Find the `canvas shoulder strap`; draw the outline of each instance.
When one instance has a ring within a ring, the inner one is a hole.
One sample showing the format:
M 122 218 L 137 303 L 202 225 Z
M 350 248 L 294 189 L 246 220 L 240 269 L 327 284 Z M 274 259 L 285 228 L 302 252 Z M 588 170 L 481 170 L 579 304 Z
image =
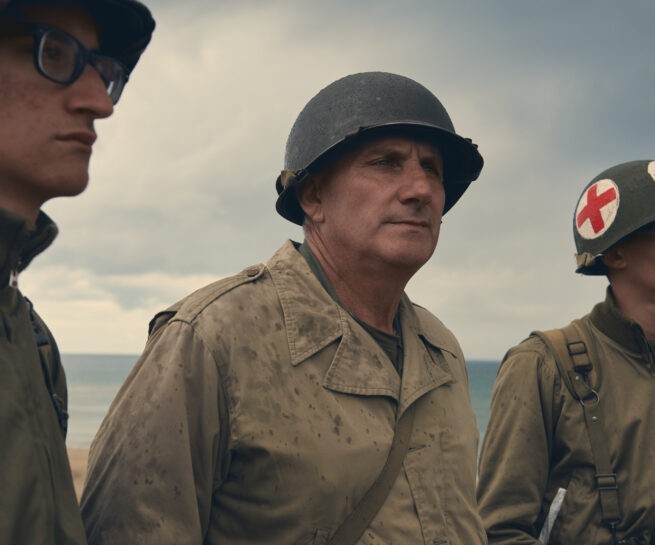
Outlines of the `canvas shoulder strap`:
M 621 518 L 618 500 L 618 482 L 611 466 L 605 431 L 599 410 L 600 400 L 598 393 L 593 387 L 594 379 L 598 371 L 594 369 L 585 334 L 586 326 L 580 320 L 576 320 L 564 328 L 535 333 L 551 350 L 554 355 L 559 372 L 573 397 L 581 403 L 595 467 L 595 485 L 599 495 L 603 522 L 609 527 L 616 542 L 616 526 Z
M 25 298 L 29 306 L 29 313 L 45 384 L 56 412 L 62 435 L 65 439 L 67 432 L 69 415 L 67 411 L 67 401 L 64 390 L 63 398 L 57 392 L 55 385 L 56 372 L 61 370 L 56 367 L 57 363 L 61 361 L 56 344 L 52 335 L 43 322 L 33 309 L 33 304 L 29 299 Z
M 409 446 L 413 425 L 416 403 L 412 403 L 401 416 L 397 423 L 391 447 L 385 465 L 376 480 L 329 540 L 327 545 L 353 545 L 357 542 L 385 501 L 389 494 L 398 475 Z

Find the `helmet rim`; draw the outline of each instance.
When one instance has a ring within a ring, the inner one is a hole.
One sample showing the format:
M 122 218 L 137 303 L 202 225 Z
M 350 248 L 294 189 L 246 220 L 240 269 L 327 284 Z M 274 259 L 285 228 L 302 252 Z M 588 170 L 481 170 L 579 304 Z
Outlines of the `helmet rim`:
M 330 84 L 315 95 L 303 108 L 294 123 L 287 140 L 283 174 L 276 179 L 277 200 L 276 209 L 284 218 L 302 226 L 304 214 L 297 199 L 296 188 L 311 174 L 316 174 L 370 137 L 385 133 L 401 133 L 411 138 L 418 136 L 434 144 L 439 148 L 444 160 L 446 195 L 445 211 L 449 210 L 479 175 L 483 165 L 483 159 L 473 142 L 457 134 L 446 110 L 434 94 L 418 82 L 402 76 L 385 72 L 365 72 L 346 76 Z
M 453 132 L 432 124 L 413 121 L 401 121 L 393 123 L 385 123 L 375 126 L 363 127 L 355 133 L 349 134 L 320 153 L 307 167 L 293 171 L 291 176 L 279 176 L 276 181 L 276 190 L 278 194 L 276 209 L 281 216 L 295 224 L 302 225 L 304 220 L 304 213 L 297 198 L 297 189 L 310 176 L 317 174 L 343 157 L 348 152 L 362 145 L 368 137 L 380 136 L 387 132 L 394 134 L 420 135 L 439 149 L 444 159 L 444 185 L 446 189 L 446 198 L 443 214 L 450 210 L 463 194 L 472 182 L 479 177 L 484 161 L 477 149 L 477 145 Z M 457 156 L 457 161 L 447 162 L 446 155 L 452 159 Z M 351 144 L 346 151 L 342 151 L 347 144 Z M 448 149 L 448 154 L 441 150 Z

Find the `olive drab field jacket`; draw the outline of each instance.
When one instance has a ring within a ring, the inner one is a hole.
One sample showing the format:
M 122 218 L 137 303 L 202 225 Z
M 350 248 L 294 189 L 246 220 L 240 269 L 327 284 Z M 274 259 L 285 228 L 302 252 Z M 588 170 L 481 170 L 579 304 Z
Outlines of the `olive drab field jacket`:
M 288 241 L 268 262 L 201 289 L 153 320 L 147 347 L 115 399 L 91 448 L 89 472 L 81 506 L 90 544 L 277 545 L 325 544 L 381 471 L 391 445 L 396 418 L 413 403 L 417 407 L 410 447 L 389 497 L 358 543 L 480 545 L 486 542 L 475 504 L 475 464 L 478 432 L 470 403 L 464 359 L 454 336 L 433 316 L 404 297 L 399 312 L 405 351 L 402 382 L 388 357 L 363 328 L 329 296 L 293 244 Z
M 86 543 L 65 445 L 66 380 L 55 343 L 45 325 L 31 308 L 31 304 L 16 287 L 10 285 L 10 277 L 27 266 L 33 257 L 45 249 L 57 235 L 56 227 L 46 215 L 41 213 L 35 225 L 16 215 L 0 209 L 0 536 L 0 544 L 15 545 L 81 545 Z M 37 342 L 43 345 L 44 367 L 41 362 Z M 57 395 L 59 401 L 58 414 L 52 393 Z M 40 332 L 35 335 L 34 324 Z
M 563 500 L 550 534 L 549 545 L 612 545 L 611 532 L 603 522 L 598 492 L 594 480 L 595 468 L 581 404 L 575 400 L 560 376 L 553 355 L 540 339 L 531 337 L 509 351 L 500 368 L 492 396 L 491 413 L 480 457 L 478 496 L 480 510 L 491 544 L 536 543 L 550 507 L 559 490 Z M 617 477 L 621 520 L 617 528 L 617 539 L 635 539 L 623 542 L 629 545 L 648 544 L 655 526 L 655 368 L 653 346 L 648 343 L 641 328 L 622 314 L 608 291 L 607 298 L 582 319 L 588 332 L 587 339 L 594 369 L 591 375 L 591 386 L 598 392 L 600 420 L 612 468 Z

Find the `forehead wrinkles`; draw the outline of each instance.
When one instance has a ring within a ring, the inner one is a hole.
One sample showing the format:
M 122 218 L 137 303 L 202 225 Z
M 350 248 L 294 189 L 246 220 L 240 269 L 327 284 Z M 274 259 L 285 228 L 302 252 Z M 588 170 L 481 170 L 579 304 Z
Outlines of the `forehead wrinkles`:
M 390 137 L 368 143 L 355 151 L 356 155 L 396 154 L 406 156 L 409 156 L 415 149 L 420 158 L 440 158 L 441 155 L 437 147 L 432 143 L 428 141 L 405 138 L 396 138 Z
M 442 166 L 443 162 L 441 152 L 431 141 L 400 136 L 381 136 L 381 137 L 369 139 L 347 153 L 334 163 L 329 165 L 312 177 L 321 185 L 325 185 L 335 178 L 343 174 L 351 168 L 376 156 L 389 156 L 396 155 L 404 158 L 410 156 L 415 148 L 417 151 L 418 159 L 423 162 L 432 162 Z

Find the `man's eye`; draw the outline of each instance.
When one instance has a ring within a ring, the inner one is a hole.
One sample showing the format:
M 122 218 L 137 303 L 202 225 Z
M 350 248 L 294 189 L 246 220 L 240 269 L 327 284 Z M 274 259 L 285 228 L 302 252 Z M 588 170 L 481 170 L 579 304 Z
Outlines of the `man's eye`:
M 393 166 L 397 164 L 397 161 L 393 160 L 392 158 L 384 157 L 382 158 L 374 159 L 371 163 L 372 165 L 377 166 Z
M 48 45 L 43 48 L 42 52 L 42 56 L 46 59 L 52 61 L 56 61 L 60 59 L 63 55 L 62 47 L 55 44 L 51 44 L 53 45 Z

